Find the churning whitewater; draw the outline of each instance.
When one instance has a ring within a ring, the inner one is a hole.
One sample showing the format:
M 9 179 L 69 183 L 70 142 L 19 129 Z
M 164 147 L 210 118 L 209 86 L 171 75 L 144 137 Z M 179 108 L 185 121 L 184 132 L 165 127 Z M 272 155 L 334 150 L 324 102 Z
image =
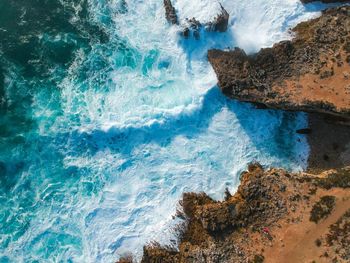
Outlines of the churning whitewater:
M 305 138 L 295 133 L 296 128 L 303 128 L 307 122 L 304 114 L 256 110 L 251 105 L 235 102 L 224 97 L 216 86 L 216 77 L 206 58 L 208 48 L 231 48 L 238 46 L 251 53 L 288 37 L 288 29 L 301 21 L 318 15 L 323 5 L 304 6 L 297 0 L 259 0 L 251 1 L 225 0 L 220 2 L 230 14 L 229 27 L 226 33 L 202 32 L 200 40 L 182 39 L 180 35 L 181 27 L 169 25 L 166 21 L 162 1 L 158 0 L 95 0 L 67 1 L 61 0 L 56 4 L 74 12 L 61 22 L 63 26 L 47 32 L 52 26 L 42 27 L 31 36 L 43 47 L 37 50 L 39 59 L 26 59 L 32 71 L 24 71 L 19 62 L 2 50 L 1 67 L 4 78 L 4 97 L 7 103 L 0 124 L 10 131 L 1 139 L 0 162 L 0 262 L 113 262 L 126 252 L 141 254 L 143 245 L 150 241 L 171 242 L 173 235 L 173 219 L 178 201 L 184 191 L 204 191 L 216 198 L 221 198 L 226 186 L 233 192 L 237 186 L 239 173 L 252 161 L 258 161 L 266 166 L 276 166 L 297 170 L 305 169 L 308 150 Z M 188 15 L 204 18 L 215 15 L 216 3 L 206 0 L 175 0 L 174 4 L 183 20 Z M 73 52 L 59 53 L 54 59 L 46 60 L 57 47 L 74 47 Z M 98 40 L 92 42 L 91 37 L 101 31 Z M 35 71 L 43 61 L 49 61 L 39 71 Z M 13 6 L 25 14 L 25 7 Z M 68 55 L 72 58 L 62 62 L 58 61 Z M 86 12 L 84 20 L 76 14 L 80 14 Z M 18 120 L 24 116 L 28 124 Z M 18 111 L 10 110 L 20 106 Z

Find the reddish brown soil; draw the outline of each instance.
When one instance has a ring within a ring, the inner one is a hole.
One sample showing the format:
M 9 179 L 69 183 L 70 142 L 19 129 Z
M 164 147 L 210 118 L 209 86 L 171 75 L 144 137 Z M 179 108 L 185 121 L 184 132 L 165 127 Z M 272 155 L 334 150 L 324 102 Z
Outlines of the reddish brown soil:
M 350 6 L 345 6 L 324 11 L 321 17 L 301 23 L 291 31 L 296 36 L 290 41 L 283 41 L 270 48 L 263 49 L 256 54 L 248 55 L 242 50 L 238 48 L 230 51 L 212 50 L 208 51 L 208 57 L 218 77 L 218 85 L 227 96 L 243 101 L 263 104 L 268 107 L 280 109 L 324 113 L 350 119 Z
M 284 170 L 274 169 L 264 171 L 260 165 L 255 164 L 249 166 L 249 171 L 243 173 L 238 191 L 232 196 L 227 192 L 225 201 L 215 201 L 203 193 L 199 194 L 191 193 L 184 194 L 181 204 L 183 209 L 178 215 L 186 219 L 186 224 L 180 227 L 180 245 L 176 248 L 165 248 L 155 244 L 145 246 L 142 262 L 146 263 L 167 262 L 177 263 L 198 262 L 237 262 L 279 262 L 287 263 L 292 262 L 349 262 L 350 256 L 347 252 L 350 241 L 350 234 L 341 228 L 350 224 L 350 214 L 343 223 L 336 224 L 350 209 L 350 169 L 331 170 L 316 176 L 304 173 L 298 174 L 290 174 Z M 325 195 L 335 201 L 325 211 L 324 206 L 317 206 Z M 310 220 L 317 215 L 318 219 L 317 223 Z M 343 233 L 342 238 L 337 240 L 338 233 Z

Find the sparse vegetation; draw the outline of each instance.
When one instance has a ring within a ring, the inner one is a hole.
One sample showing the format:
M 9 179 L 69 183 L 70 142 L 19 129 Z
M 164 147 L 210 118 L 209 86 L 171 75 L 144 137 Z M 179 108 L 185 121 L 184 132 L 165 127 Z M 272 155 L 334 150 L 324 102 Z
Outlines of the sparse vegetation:
M 325 178 L 323 178 L 317 179 L 316 184 L 321 187 L 326 189 L 330 189 L 334 187 L 346 188 L 350 188 L 350 170 L 347 168 L 343 168 L 345 169 L 340 169 L 336 172 L 329 175 Z
M 319 239 L 316 239 L 315 241 L 315 245 L 318 247 L 320 247 L 322 243 L 323 242 Z
M 326 238 L 327 244 L 330 246 L 335 247 L 338 252 L 339 256 L 347 262 L 350 262 L 350 228 L 350 208 L 336 223 L 330 226 L 330 230 Z
M 262 255 L 255 255 L 254 258 L 253 263 L 263 263 L 264 261 L 264 256 Z
M 324 196 L 313 206 L 310 217 L 310 221 L 317 223 L 321 220 L 325 218 L 330 215 L 334 208 L 335 204 L 335 197 L 333 196 Z
M 344 45 L 344 48 L 345 52 L 350 53 L 350 40 L 348 43 L 347 41 Z

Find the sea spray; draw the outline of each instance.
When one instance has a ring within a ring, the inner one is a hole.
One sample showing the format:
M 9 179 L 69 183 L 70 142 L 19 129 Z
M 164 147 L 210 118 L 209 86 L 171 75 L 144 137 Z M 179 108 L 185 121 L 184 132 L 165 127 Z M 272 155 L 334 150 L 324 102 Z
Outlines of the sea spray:
M 140 255 L 144 244 L 152 240 L 167 242 L 172 238 L 171 226 L 176 204 L 184 191 L 205 191 L 215 198 L 222 198 L 226 186 L 234 192 L 239 180 L 238 175 L 250 161 L 258 161 L 267 166 L 278 166 L 299 171 L 306 166 L 307 145 L 304 137 L 295 133 L 295 129 L 304 128 L 306 121 L 305 114 L 255 110 L 253 106 L 230 100 L 222 95 L 216 84 L 216 76 L 205 58 L 208 48 L 231 48 L 237 45 L 251 52 L 288 37 L 287 30 L 298 22 L 317 15 L 321 6 L 304 7 L 297 1 L 256 1 L 252 4 L 240 1 L 221 1 L 230 15 L 229 28 L 226 33 L 204 32 L 199 40 L 180 38 L 180 27 L 168 25 L 161 1 L 126 1 L 126 6 L 119 1 L 50 1 L 49 6 L 39 5 L 34 1 L 11 2 L 7 11 L 22 20 L 18 26 L 8 23 L 4 15 L 0 23 L 9 30 L 3 35 L 1 48 L 2 98 L 0 168 L 0 262 L 36 261 L 45 262 L 112 262 L 121 254 L 129 251 Z M 47 19 L 40 20 L 36 12 L 40 14 L 46 6 Z M 175 4 L 178 8 L 187 6 L 187 2 L 178 0 Z M 26 14 L 32 14 L 32 20 L 28 20 Z

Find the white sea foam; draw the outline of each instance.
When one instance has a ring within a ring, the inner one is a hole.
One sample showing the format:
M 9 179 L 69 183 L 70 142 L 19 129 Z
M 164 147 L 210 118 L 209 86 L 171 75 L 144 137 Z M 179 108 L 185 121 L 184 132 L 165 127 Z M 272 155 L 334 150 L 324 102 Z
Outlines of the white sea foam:
M 110 65 L 121 64 L 126 66 L 114 68 L 112 72 L 108 73 L 113 82 L 100 89 L 91 88 L 100 77 L 101 72 L 97 72 L 85 82 L 77 84 L 71 82 L 80 66 L 79 61 L 86 60 L 93 62 L 96 58 L 93 54 L 87 58 L 82 58 L 72 67 L 70 76 L 63 84 L 63 98 L 67 98 L 66 106 L 71 115 L 77 113 L 86 121 L 85 125 L 77 124 L 81 129 L 97 127 L 107 129 L 113 126 L 142 126 L 173 117 L 184 112 L 198 109 L 201 103 L 201 98 L 205 92 L 215 85 L 216 79 L 214 72 L 206 60 L 206 51 L 212 47 L 230 47 L 239 46 L 249 52 L 256 51 L 262 47 L 270 46 L 275 42 L 288 37 L 287 32 L 288 28 L 300 21 L 315 16 L 319 12 L 305 12 L 305 7 L 296 0 L 283 1 L 277 0 L 267 2 L 261 0 L 253 3 L 242 4 L 241 1 L 223 1 L 230 14 L 230 26 L 227 33 L 221 34 L 203 33 L 201 41 L 184 41 L 179 39 L 179 35 L 176 27 L 169 27 L 164 18 L 164 11 L 161 3 L 152 0 L 147 3 L 128 1 L 129 13 L 122 15 L 116 13 L 114 19 L 116 27 L 111 33 L 125 39 L 129 44 L 132 51 L 126 54 L 118 54 L 116 46 L 112 56 L 105 58 Z M 208 10 L 214 10 L 215 1 L 208 5 L 206 1 L 190 1 L 182 0 L 175 3 L 183 7 L 185 14 L 187 9 L 192 10 L 192 6 L 199 6 L 192 11 L 204 17 L 208 16 Z M 105 89 L 108 89 L 109 95 L 105 96 Z M 86 93 L 86 86 L 90 88 Z
M 139 256 L 145 243 L 152 240 L 167 242 L 172 235 L 170 227 L 177 202 L 184 191 L 205 191 L 215 198 L 221 198 L 226 186 L 233 192 L 238 184 L 238 176 L 248 163 L 255 160 L 266 166 L 279 166 L 294 170 L 305 169 L 308 148 L 304 137 L 295 133 L 295 129 L 305 127 L 306 117 L 302 114 L 255 110 L 252 106 L 232 101 L 224 97 L 216 86 L 216 76 L 205 58 L 209 47 L 233 47 L 237 45 L 251 52 L 288 37 L 286 33 L 289 27 L 300 21 L 317 15 L 317 10 L 302 6 L 298 0 L 264 0 L 249 1 L 225 0 L 221 3 L 230 14 L 230 26 L 227 33 L 203 33 L 200 40 L 182 40 L 178 35 L 179 27 L 167 25 L 161 0 L 127 1 L 128 13 L 118 12 L 119 1 L 89 1 L 95 21 L 111 35 L 111 42 L 105 45 L 95 45 L 89 54 L 78 53 L 66 79 L 60 85 L 62 112 L 53 124 L 46 120 L 47 112 L 44 106 L 34 102 L 33 108 L 38 118 L 42 118 L 40 125 L 40 138 L 36 142 L 40 149 L 33 158 L 32 165 L 22 182 L 31 175 L 36 178 L 37 200 L 34 207 L 42 207 L 33 215 L 25 233 L 15 242 L 11 242 L 5 254 L 11 258 L 15 256 L 24 260 L 45 258 L 49 261 L 100 262 L 114 262 L 123 252 L 133 252 Z M 182 17 L 193 7 L 197 17 L 206 17 L 212 8 L 208 1 L 190 0 L 176 0 L 176 7 L 183 10 Z M 66 172 L 59 176 L 55 159 L 64 155 L 63 163 Z M 81 80 L 77 76 L 87 72 L 87 77 Z M 112 19 L 112 23 L 104 23 L 106 16 Z M 43 156 L 52 158 L 42 160 Z M 51 245 L 58 242 L 60 246 Z
M 225 0 L 224 4 L 230 11 L 231 22 L 232 26 L 231 29 L 237 46 L 242 47 L 248 52 L 256 52 L 259 48 L 272 46 L 276 42 L 284 39 L 291 38 L 288 34 L 288 29 L 293 27 L 298 23 L 305 20 L 318 16 L 320 13 L 316 11 L 317 7 L 313 8 L 308 8 L 301 4 L 299 0 L 284 0 L 286 1 L 276 0 L 262 1 L 262 0 L 246 2 L 243 4 L 237 0 L 231 1 Z M 322 7 L 322 5 L 318 5 L 318 10 Z
M 212 22 L 221 12 L 221 5 L 219 1 L 215 0 L 199 0 L 195 1 L 183 0 L 175 0 L 173 4 L 176 10 L 179 18 L 182 23 L 186 22 L 186 19 L 196 18 L 196 20 L 202 23 Z

